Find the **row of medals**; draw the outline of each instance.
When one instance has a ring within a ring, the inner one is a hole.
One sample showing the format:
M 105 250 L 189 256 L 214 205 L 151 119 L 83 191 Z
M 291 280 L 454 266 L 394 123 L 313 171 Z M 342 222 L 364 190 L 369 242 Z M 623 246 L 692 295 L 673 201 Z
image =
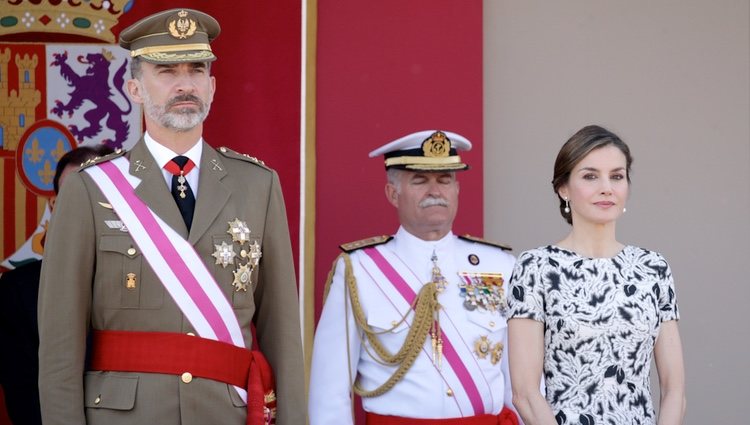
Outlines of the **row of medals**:
M 481 273 L 459 272 L 460 282 L 459 286 L 460 294 L 464 299 L 463 305 L 465 309 L 472 311 L 477 309 L 481 311 L 498 312 L 504 315 L 507 310 L 507 304 L 503 288 L 504 280 L 501 273 Z M 482 336 L 474 342 L 474 352 L 480 360 L 489 357 L 490 362 L 494 365 L 500 362 L 504 346 L 500 341 L 492 342 L 488 336 Z
M 464 298 L 463 307 L 469 311 L 477 310 L 491 312 L 498 312 L 504 315 L 507 310 L 507 304 L 503 288 L 504 280 L 501 273 L 485 273 L 459 272 L 460 284 L 459 283 L 460 296 Z M 474 343 L 474 352 L 480 360 L 489 357 L 490 362 L 494 365 L 500 362 L 504 346 L 500 341 L 493 342 L 488 336 L 481 336 Z M 442 359 L 443 343 L 441 333 L 439 329 L 439 306 L 436 315 L 436 322 L 430 334 L 432 342 L 433 359 L 437 359 L 436 363 L 439 367 Z M 436 285 L 438 294 L 445 290 L 448 282 L 442 275 L 437 264 L 437 256 L 433 253 L 431 260 L 433 264 L 432 271 L 432 284 Z
M 250 230 L 246 222 L 240 220 L 236 218 L 232 221 L 228 222 L 229 228 L 227 233 L 232 236 L 232 243 L 239 245 L 239 255 L 235 250 L 235 246 L 222 241 L 220 245 L 214 244 L 215 250 L 212 255 L 215 259 L 215 264 L 220 265 L 225 268 L 231 264 L 237 266 L 233 273 L 234 278 L 232 285 L 237 292 L 242 291 L 247 291 L 249 285 L 251 281 L 251 276 L 256 267 L 257 267 L 262 256 L 261 247 L 256 239 L 250 244 Z

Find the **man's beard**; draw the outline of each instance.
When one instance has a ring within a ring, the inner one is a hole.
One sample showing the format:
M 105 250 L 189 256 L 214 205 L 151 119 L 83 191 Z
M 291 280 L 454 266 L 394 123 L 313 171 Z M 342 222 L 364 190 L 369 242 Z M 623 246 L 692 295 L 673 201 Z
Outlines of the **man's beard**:
M 170 129 L 180 132 L 186 132 L 193 129 L 204 121 L 208 115 L 210 108 L 210 104 L 204 103 L 201 99 L 194 95 L 188 94 L 179 95 L 171 99 L 164 105 L 158 105 L 153 102 L 148 93 L 144 90 L 143 94 L 145 113 L 151 119 L 159 123 L 164 127 Z M 187 107 L 170 110 L 173 104 L 188 101 L 195 103 L 198 108 L 197 112 L 194 108 Z

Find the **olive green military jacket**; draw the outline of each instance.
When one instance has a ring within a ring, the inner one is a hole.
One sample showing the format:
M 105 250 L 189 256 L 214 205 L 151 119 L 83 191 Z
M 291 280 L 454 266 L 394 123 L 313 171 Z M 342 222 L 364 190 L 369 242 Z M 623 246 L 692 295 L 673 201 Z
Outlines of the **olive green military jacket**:
M 245 424 L 246 406 L 231 385 L 198 377 L 186 384 L 176 375 L 91 371 L 84 370 L 88 329 L 190 333 L 195 331 L 165 289 L 127 231 L 117 224 L 119 219 L 89 174 L 79 171 L 68 176 L 56 203 L 46 242 L 39 296 L 40 373 L 39 380 L 43 421 L 46 425 L 97 424 L 110 425 L 131 424 L 187 425 Z M 231 303 L 240 324 L 247 348 L 252 345 L 251 322 L 255 323 L 260 347 L 272 366 L 276 382 L 279 425 L 299 425 L 305 423 L 304 377 L 295 275 L 284 204 L 277 173 L 252 159 L 222 148 L 219 152 L 204 143 L 200 167 L 198 194 L 192 226 L 189 234 L 161 171 L 142 139 L 127 155 L 130 161 L 130 173 L 142 180 L 134 191 L 156 214 L 192 244 Z M 228 224 L 236 219 L 246 222 L 250 230 L 250 242 L 260 244 L 263 253 L 258 267 L 252 274 L 252 286 L 246 291 L 235 291 L 232 284 L 234 265 L 215 264 L 216 245 L 233 243 Z

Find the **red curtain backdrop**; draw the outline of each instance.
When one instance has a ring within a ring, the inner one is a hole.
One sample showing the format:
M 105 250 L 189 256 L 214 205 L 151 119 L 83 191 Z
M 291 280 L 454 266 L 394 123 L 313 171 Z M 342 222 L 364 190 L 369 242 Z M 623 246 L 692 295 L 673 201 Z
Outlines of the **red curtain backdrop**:
M 390 141 L 414 131 L 436 129 L 458 132 L 473 142 L 473 150 L 462 155 L 472 168 L 460 174 L 460 208 L 453 232 L 481 235 L 483 227 L 482 182 L 482 1 L 432 0 L 410 0 L 352 1 L 318 0 L 316 146 L 317 157 L 316 200 L 316 321 L 319 316 L 325 279 L 333 261 L 339 253 L 338 245 L 371 236 L 394 233 L 398 226 L 396 212 L 384 196 L 385 172 L 382 158 L 367 158 L 370 151 Z
M 460 175 L 460 206 L 454 232 L 482 235 L 483 217 L 482 136 L 483 132 L 482 61 L 482 2 L 457 0 L 409 0 L 351 1 L 317 0 L 316 162 L 315 287 L 315 321 L 319 318 L 325 279 L 333 261 L 339 253 L 338 244 L 373 236 L 394 233 L 398 225 L 395 209 L 386 201 L 384 193 L 385 176 L 382 158 L 370 159 L 366 155 L 373 149 L 411 132 L 429 129 L 439 129 L 458 132 L 473 141 L 474 149 L 462 157 L 473 167 Z M 357 424 L 364 424 L 363 411 L 357 408 Z
M 133 8 L 121 17 L 115 32 L 148 15 L 165 9 L 182 7 L 198 9 L 211 15 L 219 21 L 222 31 L 211 47 L 219 59 L 212 65 L 212 72 L 217 78 L 217 93 L 205 126 L 204 139 L 214 147 L 225 146 L 260 159 L 279 173 L 284 193 L 294 254 L 298 256 L 299 223 L 300 155 L 301 4 L 300 0 L 279 0 L 271 2 L 254 0 L 236 2 L 189 0 L 135 0 Z

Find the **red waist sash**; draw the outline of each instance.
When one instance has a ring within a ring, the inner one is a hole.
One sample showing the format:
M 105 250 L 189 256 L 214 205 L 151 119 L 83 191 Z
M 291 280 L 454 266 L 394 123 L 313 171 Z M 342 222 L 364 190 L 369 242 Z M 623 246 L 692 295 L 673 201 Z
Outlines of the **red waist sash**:
M 184 334 L 160 332 L 104 331 L 96 330 L 92 331 L 93 343 L 90 370 L 171 374 L 180 376 L 187 372 L 193 376 L 222 382 L 247 389 L 248 425 L 266 425 L 274 423 L 275 409 L 275 395 L 273 389 L 273 376 L 270 366 L 261 352 L 257 350 L 249 350 L 222 342 Z
M 367 412 L 366 417 L 366 425 L 519 425 L 516 415 L 511 409 L 504 407 L 498 415 L 485 414 L 471 417 L 440 419 L 422 419 L 406 418 L 394 416 L 385 416 Z

